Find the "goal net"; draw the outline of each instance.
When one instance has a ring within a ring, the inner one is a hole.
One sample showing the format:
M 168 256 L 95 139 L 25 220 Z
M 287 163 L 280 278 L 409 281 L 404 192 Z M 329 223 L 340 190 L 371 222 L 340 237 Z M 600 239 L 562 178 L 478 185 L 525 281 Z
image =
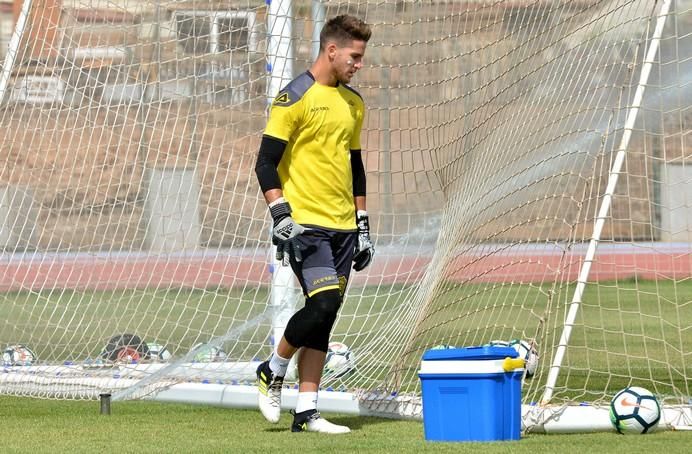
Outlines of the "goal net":
M 93 398 L 105 392 L 124 398 L 167 398 L 183 387 L 209 390 L 251 384 L 257 363 L 269 356 L 288 316 L 304 302 L 289 272 L 271 260 L 268 213 L 253 168 L 270 101 L 280 87 L 309 67 L 316 51 L 316 36 L 325 19 L 341 13 L 357 14 L 373 26 L 363 68 L 352 81 L 368 107 L 362 137 L 367 178 L 368 204 L 376 250 L 374 264 L 354 276 L 331 337 L 353 353 L 347 369 L 326 371 L 322 389 L 354 397 L 358 407 L 373 413 L 420 416 L 420 384 L 417 373 L 423 352 L 434 347 L 461 347 L 521 339 L 536 349 L 539 359 L 534 375 L 523 378 L 522 393 L 525 405 L 606 404 L 619 389 L 631 385 L 646 387 L 668 408 L 690 404 L 692 369 L 692 145 L 692 1 L 594 0 L 271 1 L 271 6 L 259 1 L 0 0 L 0 347 L 4 350 L 0 393 L 55 398 Z M 252 401 L 252 391 L 236 394 L 239 403 Z

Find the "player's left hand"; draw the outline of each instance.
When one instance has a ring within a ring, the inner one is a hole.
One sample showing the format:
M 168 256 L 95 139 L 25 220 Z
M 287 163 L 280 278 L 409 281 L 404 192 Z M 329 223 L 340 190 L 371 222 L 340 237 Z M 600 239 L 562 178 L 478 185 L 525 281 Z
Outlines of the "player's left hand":
M 370 237 L 369 219 L 367 212 L 359 210 L 356 217 L 358 232 L 358 237 L 353 259 L 354 264 L 352 268 L 356 271 L 360 271 L 366 268 L 371 262 L 375 253 L 375 249 Z

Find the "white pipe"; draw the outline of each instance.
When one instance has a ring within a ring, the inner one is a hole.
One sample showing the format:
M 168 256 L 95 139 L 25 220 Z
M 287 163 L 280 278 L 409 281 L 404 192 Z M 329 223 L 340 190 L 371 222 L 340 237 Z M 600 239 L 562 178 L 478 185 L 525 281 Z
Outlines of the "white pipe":
M 549 373 L 544 394 L 542 400 L 542 404 L 547 404 L 551 400 L 575 320 L 579 310 L 582 298 L 604 225 L 612 203 L 612 199 L 626 154 L 651 70 L 658 51 L 660 40 L 672 0 L 664 0 L 659 14 L 649 48 L 644 59 L 639 81 L 632 103 L 626 118 L 623 135 L 616 156 L 609 174 L 608 182 L 598 215 L 595 221 L 592 236 L 581 269 L 560 340 Z
M 203 385 L 192 383 L 175 385 L 157 394 L 152 399 L 159 401 L 181 403 L 210 405 L 235 408 L 258 409 L 257 387 L 249 385 L 229 385 L 211 384 Z M 352 393 L 335 391 L 320 390 L 319 394 L 318 407 L 319 411 L 353 414 L 362 414 L 366 410 L 361 410 L 358 399 Z M 282 392 L 281 407 L 287 411 L 296 407 L 298 389 L 283 389 Z
M 109 392 L 117 394 L 138 386 L 147 400 L 252 409 L 257 409 L 257 387 L 253 385 L 214 383 L 214 379 L 203 380 L 201 371 L 192 379 L 196 382 L 176 383 L 172 380 L 148 383 L 146 388 L 141 388 L 141 380 L 121 369 L 115 374 L 116 368 L 101 371 L 108 375 L 84 376 L 90 371 L 73 368 L 73 373 L 81 372 L 81 376 L 66 374 L 66 367 L 54 366 L 50 375 L 23 372 L 26 367 L 11 368 L 0 376 L 0 393 L 24 394 L 33 384 L 42 397 L 65 398 L 97 399 L 101 393 Z M 318 410 L 322 411 L 363 416 L 374 416 L 398 419 L 422 420 L 422 398 L 417 395 L 392 395 L 373 392 L 364 394 L 328 389 L 319 390 Z M 522 431 L 534 433 L 575 433 L 615 431 L 610 422 L 608 406 L 575 405 L 546 407 L 521 405 Z M 656 430 L 692 430 L 692 405 L 668 405 L 661 408 L 661 419 Z M 285 388 L 282 392 L 281 405 L 284 410 L 295 408 L 298 390 Z M 254 368 L 255 364 L 246 364 L 239 365 Z M 228 365 L 216 364 L 220 367 Z M 475 411 L 472 407 L 469 412 Z
M 270 104 L 281 88 L 293 78 L 293 71 L 292 64 L 293 60 L 292 53 L 293 49 L 292 42 L 292 5 L 291 0 L 271 0 L 269 3 L 269 9 L 267 19 L 268 38 L 267 61 L 269 73 L 269 82 L 267 86 L 267 102 Z
M 270 104 L 283 86 L 292 79 L 292 5 L 290 0 L 270 0 L 267 20 L 268 38 L 267 60 L 269 73 L 269 82 L 267 88 L 267 103 Z M 276 249 L 273 245 L 270 249 L 270 260 L 273 267 L 271 291 L 271 304 L 274 310 L 272 323 L 273 329 L 274 343 L 278 343 L 283 333 L 285 325 L 292 314 L 297 300 L 294 295 L 297 287 L 290 267 L 282 267 L 280 262 L 274 260 Z
M 616 432 L 609 417 L 609 406 L 574 405 L 541 407 L 537 406 L 521 405 L 522 431 L 526 432 L 552 434 L 567 433 Z M 421 397 L 414 396 L 357 395 L 353 393 L 328 390 L 319 390 L 318 409 L 324 412 L 332 412 L 364 416 L 375 416 L 399 419 L 423 420 Z M 257 409 L 257 390 L 256 386 L 202 384 L 188 383 L 175 385 L 153 396 L 153 400 L 182 403 L 213 405 L 227 407 Z M 670 405 L 661 407 L 661 419 L 654 431 L 667 430 L 692 430 L 692 407 L 688 405 Z M 286 410 L 295 408 L 298 389 L 283 389 L 281 407 Z
M 313 25 L 312 36 L 312 60 L 315 61 L 319 53 L 320 47 L 320 34 L 326 20 L 326 7 L 322 0 L 312 0 L 312 21 Z
M 574 405 L 570 406 L 555 406 L 543 407 L 522 405 L 522 430 L 534 433 L 545 433 L 549 434 L 566 433 L 612 432 L 616 431 L 610 422 L 609 406 Z M 661 408 L 661 418 L 655 430 L 688 430 L 692 423 L 692 407 L 684 405 L 672 405 Z
M 272 307 L 272 329 L 273 343 L 274 347 L 278 344 L 283 335 L 288 322 L 293 315 L 298 304 L 302 296 L 302 292 L 290 266 L 284 266 L 281 262 L 274 259 L 276 248 L 271 246 L 272 258 L 272 276 L 270 294 L 270 303 Z
M 8 51 L 5 57 L 5 60 L 0 73 L 0 106 L 3 105 L 9 83 L 11 77 L 12 69 L 15 63 L 22 37 L 28 21 L 29 14 L 32 4 L 32 0 L 24 0 L 15 28 L 8 47 Z
M 220 17 L 215 13 L 211 15 L 211 30 L 209 38 L 209 50 L 211 54 L 217 54 L 219 51 L 219 34 L 220 26 L 219 21 Z M 249 40 L 250 29 L 248 27 L 248 42 Z
M 270 104 L 279 92 L 281 88 L 293 78 L 292 13 L 292 4 L 290 0 L 270 0 L 267 22 L 268 38 L 267 60 L 269 73 L 269 82 L 267 88 L 267 103 Z M 275 260 L 276 249 L 273 245 L 270 249 L 270 258 L 273 270 L 272 277 L 270 303 L 273 309 L 272 326 L 273 345 L 277 345 L 282 336 L 288 321 L 293 314 L 296 306 L 301 297 L 301 292 L 292 271 L 289 266 L 282 266 L 280 262 Z M 295 359 L 292 359 L 290 370 L 294 370 Z

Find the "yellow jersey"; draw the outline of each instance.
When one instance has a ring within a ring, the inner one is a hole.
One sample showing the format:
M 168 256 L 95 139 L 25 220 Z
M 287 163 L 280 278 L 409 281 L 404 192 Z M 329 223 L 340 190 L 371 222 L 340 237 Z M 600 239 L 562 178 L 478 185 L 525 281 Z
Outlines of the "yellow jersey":
M 309 72 L 305 72 L 289 83 L 274 99 L 264 134 L 288 143 L 278 167 L 278 172 L 284 197 L 291 205 L 293 219 L 300 224 L 338 230 L 356 230 L 355 211 L 353 196 L 353 179 L 350 157 L 350 150 L 361 150 L 360 133 L 364 116 L 364 103 L 360 95 L 350 87 L 339 83 L 336 87 L 319 84 Z

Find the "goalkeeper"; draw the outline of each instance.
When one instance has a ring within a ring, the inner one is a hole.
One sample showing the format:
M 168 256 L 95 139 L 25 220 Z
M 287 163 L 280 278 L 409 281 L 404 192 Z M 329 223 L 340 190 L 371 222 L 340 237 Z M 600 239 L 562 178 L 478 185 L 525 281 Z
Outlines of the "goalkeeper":
M 350 428 L 330 423 L 317 412 L 317 395 L 331 330 L 343 299 L 351 268 L 358 272 L 369 265 L 375 252 L 369 234 L 369 222 L 366 210 L 366 178 L 361 153 L 360 135 L 365 109 L 361 96 L 346 84 L 363 65 L 363 55 L 372 30 L 361 19 L 343 14 L 327 21 L 320 34 L 320 52 L 312 66 L 282 89 L 273 102 L 256 163 L 255 171 L 273 219 L 272 241 L 277 246 L 277 259 L 291 266 L 305 294 L 305 306 L 292 316 L 273 355 L 257 368 L 260 410 L 268 421 L 276 423 L 280 418 L 281 389 L 290 359 L 298 350 L 299 392 L 292 427 L 293 432 L 307 431 L 329 433 L 347 433 Z

